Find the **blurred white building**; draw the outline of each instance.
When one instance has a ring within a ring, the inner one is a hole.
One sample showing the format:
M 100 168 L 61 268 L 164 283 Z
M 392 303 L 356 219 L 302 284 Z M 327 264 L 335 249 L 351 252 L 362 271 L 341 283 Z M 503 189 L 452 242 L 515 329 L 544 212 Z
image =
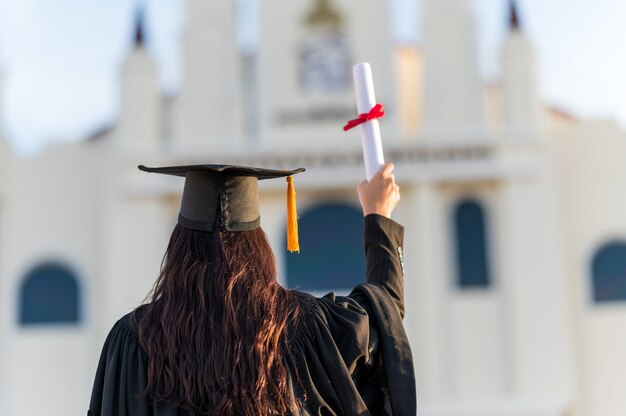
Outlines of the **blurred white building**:
M 187 0 L 187 24 L 182 42 L 184 72 L 182 88 L 175 97 L 163 97 L 157 85 L 157 67 L 145 49 L 143 27 L 138 23 L 134 48 L 122 70 L 119 122 L 78 144 L 52 146 L 36 158 L 18 158 L 3 144 L 0 148 L 0 414 L 13 416 L 85 414 L 97 361 L 104 338 L 115 320 L 141 303 L 155 279 L 178 209 L 183 180 L 138 172 L 135 166 L 223 162 L 281 168 L 306 167 L 307 172 L 296 177 L 303 254 L 285 253 L 285 183 L 263 183 L 262 225 L 275 247 L 283 284 L 319 293 L 347 289 L 363 278 L 361 216 L 354 187 L 364 177 L 358 132 L 342 133 L 342 124 L 356 114 L 351 74 L 352 63 L 368 60 L 373 67 L 377 96 L 389 115 L 381 121 L 386 159 L 395 163 L 403 199 L 394 217 L 407 228 L 405 245 L 407 326 L 414 351 L 421 416 L 624 416 L 626 410 L 626 196 L 626 136 L 611 120 L 581 121 L 543 104 L 538 94 L 532 48 L 512 6 L 509 32 L 501 48 L 502 80 L 486 86 L 477 70 L 476 23 L 468 0 L 422 0 L 425 43 L 419 48 L 391 44 L 388 1 L 369 1 L 365 7 L 346 0 L 263 0 L 261 10 L 261 48 L 255 56 L 242 56 L 236 47 L 233 1 Z

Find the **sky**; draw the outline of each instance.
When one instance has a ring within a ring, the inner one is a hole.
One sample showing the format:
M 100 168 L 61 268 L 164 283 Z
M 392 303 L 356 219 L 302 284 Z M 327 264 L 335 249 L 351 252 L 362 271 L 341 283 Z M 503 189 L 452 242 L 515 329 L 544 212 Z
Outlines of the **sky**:
M 78 140 L 111 123 L 117 118 L 120 68 L 131 46 L 135 10 L 140 3 L 146 6 L 148 48 L 159 67 L 161 88 L 167 93 L 175 93 L 180 81 L 180 37 L 184 22 L 184 0 L 0 0 L 0 68 L 3 79 L 0 122 L 13 149 L 24 154 L 34 153 L 48 142 Z M 546 103 L 584 118 L 612 118 L 626 127 L 626 50 L 622 47 L 626 36 L 626 2 L 622 0 L 517 0 L 524 31 L 535 47 L 541 95 Z M 486 81 L 493 81 L 499 77 L 499 50 L 506 33 L 507 0 L 472 0 L 477 19 L 481 71 Z M 398 42 L 419 44 L 422 39 L 419 0 L 390 0 L 393 6 L 391 15 L 393 35 Z M 243 50 L 254 51 L 260 41 L 257 12 L 260 0 L 237 0 L 240 29 L 237 36 Z

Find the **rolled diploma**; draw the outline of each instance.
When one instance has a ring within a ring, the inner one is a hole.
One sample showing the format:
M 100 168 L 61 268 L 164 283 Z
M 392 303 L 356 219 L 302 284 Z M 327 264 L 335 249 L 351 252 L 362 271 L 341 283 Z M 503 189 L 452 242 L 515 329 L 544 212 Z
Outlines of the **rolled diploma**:
M 361 133 L 361 141 L 367 180 L 370 181 L 373 176 L 377 173 L 384 163 L 380 128 L 378 120 L 370 120 L 360 125 Z M 353 68 L 353 72 L 356 94 L 357 108 L 359 114 L 368 113 L 376 104 L 372 75 L 371 69 L 369 63 L 358 63 Z

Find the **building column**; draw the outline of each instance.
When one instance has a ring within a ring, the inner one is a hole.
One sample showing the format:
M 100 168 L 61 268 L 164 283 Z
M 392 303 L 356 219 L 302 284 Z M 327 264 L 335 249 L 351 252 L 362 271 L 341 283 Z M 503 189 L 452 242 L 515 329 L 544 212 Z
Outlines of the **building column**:
M 183 53 L 183 82 L 177 99 L 175 111 L 174 134 L 177 145 L 205 148 L 218 145 L 224 148 L 232 148 L 238 145 L 242 130 L 241 95 L 240 52 L 236 41 L 235 2 L 231 0 L 221 1 L 187 0 L 187 21 L 182 45 Z
M 404 254 L 405 270 L 405 297 L 406 309 L 405 324 L 413 352 L 419 399 L 431 402 L 440 401 L 444 395 L 445 365 L 444 358 L 444 333 L 445 323 L 444 310 L 440 305 L 446 286 L 442 264 L 444 249 L 443 237 L 445 230 L 445 225 L 442 221 L 440 201 L 436 193 L 436 186 L 432 183 L 425 182 L 413 186 L 405 194 L 411 211 L 406 226 Z
M 511 394 L 541 400 L 563 400 L 564 405 L 572 400 L 573 378 L 573 359 L 571 325 L 567 315 L 568 290 L 561 249 L 560 219 L 558 211 L 557 190 L 549 175 L 540 177 L 516 180 L 503 184 L 499 197 L 501 215 L 499 227 L 498 246 L 500 257 L 499 265 L 504 299 L 505 329 L 508 333 L 508 354 Z
M 170 209 L 171 205 L 166 194 L 151 194 L 137 195 L 128 190 L 128 180 L 131 175 L 144 175 L 140 173 L 121 169 L 119 164 L 114 164 L 108 167 L 105 213 L 102 225 L 103 249 L 102 276 L 97 285 L 98 297 L 98 315 L 96 333 L 97 343 L 101 343 L 115 321 L 141 304 L 158 276 L 162 259 L 168 244 L 170 234 L 176 222 L 176 214 Z
M 485 133 L 485 108 L 483 83 L 479 72 L 476 35 L 476 21 L 470 0 L 422 0 L 424 31 L 424 74 L 423 101 L 429 104 L 424 106 L 423 123 L 424 134 L 428 137 L 445 138 L 470 135 L 474 138 Z

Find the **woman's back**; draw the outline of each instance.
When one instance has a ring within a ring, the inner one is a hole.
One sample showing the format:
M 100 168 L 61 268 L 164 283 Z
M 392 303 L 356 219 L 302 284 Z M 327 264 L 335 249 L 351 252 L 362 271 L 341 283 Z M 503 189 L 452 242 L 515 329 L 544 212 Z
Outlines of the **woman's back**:
M 402 324 L 403 312 L 402 227 L 382 215 L 368 215 L 365 219 L 367 282 L 356 287 L 348 297 L 337 297 L 332 293 L 321 298 L 280 287 L 276 281 L 276 264 L 265 235 L 260 229 L 239 233 L 200 233 L 177 226 L 170 241 L 160 276 L 155 285 L 150 302 L 118 320 L 106 340 L 96 375 L 89 413 L 96 416 L 153 415 L 259 415 L 282 414 L 320 415 L 415 415 L 415 386 L 410 349 Z

